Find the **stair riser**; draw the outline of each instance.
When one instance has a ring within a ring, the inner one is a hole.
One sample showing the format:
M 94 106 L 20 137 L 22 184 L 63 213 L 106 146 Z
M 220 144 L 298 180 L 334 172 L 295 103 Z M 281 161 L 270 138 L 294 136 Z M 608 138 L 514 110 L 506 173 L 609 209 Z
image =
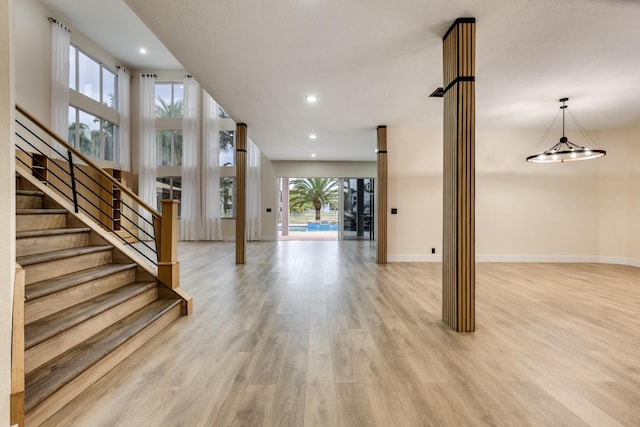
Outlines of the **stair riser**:
M 66 214 L 21 214 L 16 216 L 16 231 L 24 231 L 39 230 L 61 228 L 65 228 L 66 224 Z
M 154 336 L 164 330 L 171 323 L 181 315 L 181 307 L 178 305 L 167 312 L 146 328 L 131 338 L 124 344 L 70 382 L 59 390 L 46 400 L 39 405 L 35 407 L 26 414 L 26 425 L 40 425 L 47 419 L 76 397 L 145 343 Z
M 84 283 L 77 286 L 30 301 L 27 301 L 25 305 L 25 323 L 27 324 L 40 319 L 49 315 L 85 301 L 97 296 L 118 288 L 134 281 L 135 279 L 135 268 L 130 269 Z
M 68 258 L 26 266 L 25 268 L 25 281 L 26 285 L 71 273 L 109 263 L 112 261 L 112 250 L 105 250 L 88 254 L 80 255 Z
M 48 252 L 58 250 L 80 247 L 89 245 L 89 232 L 84 233 L 64 234 L 49 236 L 45 236 L 22 238 L 16 239 L 16 246 L 17 256 L 21 256 Z
M 43 196 L 29 195 L 16 195 L 16 209 L 38 209 L 42 208 L 42 204 Z
M 43 342 L 25 351 L 25 373 L 29 373 L 40 366 L 56 357 L 95 334 L 110 326 L 119 320 L 148 304 L 154 301 L 158 298 L 158 289 L 155 287 L 91 318 L 86 321 Z

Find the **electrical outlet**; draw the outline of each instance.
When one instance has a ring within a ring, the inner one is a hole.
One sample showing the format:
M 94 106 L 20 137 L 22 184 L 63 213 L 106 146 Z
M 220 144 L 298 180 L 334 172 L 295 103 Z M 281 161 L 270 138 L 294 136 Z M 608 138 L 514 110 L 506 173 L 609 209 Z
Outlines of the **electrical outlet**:
M 431 248 L 431 253 L 434 254 L 436 253 L 436 248 Z

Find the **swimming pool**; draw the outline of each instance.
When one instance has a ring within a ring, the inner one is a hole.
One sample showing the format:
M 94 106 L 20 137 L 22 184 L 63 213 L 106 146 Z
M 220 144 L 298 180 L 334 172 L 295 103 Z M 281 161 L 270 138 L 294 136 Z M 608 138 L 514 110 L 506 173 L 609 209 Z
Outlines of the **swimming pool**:
M 318 224 L 314 223 L 309 223 L 306 225 L 289 225 L 289 232 L 310 232 L 333 231 L 338 231 L 339 223 L 322 223 Z M 282 229 L 282 225 L 278 224 L 277 228 L 280 232 Z

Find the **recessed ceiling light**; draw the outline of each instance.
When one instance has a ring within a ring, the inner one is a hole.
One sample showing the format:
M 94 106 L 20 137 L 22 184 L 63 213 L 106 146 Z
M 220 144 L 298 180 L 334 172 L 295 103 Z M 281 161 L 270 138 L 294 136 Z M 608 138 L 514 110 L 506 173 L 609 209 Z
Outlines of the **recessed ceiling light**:
M 317 102 L 318 98 L 316 95 L 308 95 L 306 98 L 307 102 L 312 103 L 313 103 Z
M 317 138 L 317 135 L 315 134 L 310 134 L 309 136 L 310 140 L 311 138 L 312 140 Z
M 147 52 L 148 51 L 144 48 L 140 48 L 139 50 L 140 54 L 141 54 L 145 55 Z
M 316 156 L 315 152 L 314 154 L 313 152 L 311 155 L 312 158 L 315 158 Z

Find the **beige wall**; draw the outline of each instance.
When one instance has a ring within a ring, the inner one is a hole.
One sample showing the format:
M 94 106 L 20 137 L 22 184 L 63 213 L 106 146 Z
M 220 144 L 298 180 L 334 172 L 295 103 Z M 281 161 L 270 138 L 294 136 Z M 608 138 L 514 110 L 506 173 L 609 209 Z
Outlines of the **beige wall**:
M 640 126 L 624 129 L 600 131 L 596 135 L 607 152 L 607 156 L 600 162 L 599 201 L 600 224 L 599 231 L 599 252 L 603 262 L 620 263 L 634 265 L 640 267 L 640 225 L 638 219 L 640 215 L 640 165 L 637 161 L 640 157 Z
M 319 177 L 342 178 L 369 178 L 377 176 L 376 162 L 361 162 L 301 161 L 272 161 L 273 168 L 277 177 L 297 177 L 306 178 Z
M 16 77 L 15 81 L 16 101 L 45 124 L 50 124 L 51 62 L 51 25 L 48 19 L 50 13 L 41 3 L 35 0 L 20 0 L 15 3 L 15 59 Z
M 262 235 L 261 240 L 277 240 L 277 220 L 279 208 L 277 181 L 277 177 L 271 161 L 263 154 L 261 162 L 261 227 Z M 269 208 L 272 212 L 265 212 Z
M 541 130 L 477 130 L 476 147 L 476 251 L 479 261 L 598 261 L 640 265 L 640 226 L 636 220 L 640 214 L 640 167 L 635 160 L 640 157 L 640 127 L 625 129 L 589 132 L 598 146 L 608 151 L 607 157 L 593 161 L 558 164 L 532 164 L 524 162 L 525 156 L 549 147 L 540 143 Z M 442 134 L 440 130 L 390 127 L 388 144 L 389 174 L 389 208 L 398 208 L 398 215 L 388 213 L 389 235 L 389 260 L 394 261 L 439 261 L 442 238 Z M 571 140 L 582 141 L 582 136 L 568 133 Z M 434 246 L 437 252 L 435 257 L 429 252 Z
M 392 126 L 388 128 L 387 154 L 388 162 L 388 203 L 387 222 L 388 258 L 389 262 L 439 260 L 442 242 L 442 130 L 401 128 Z M 399 212 L 394 215 L 389 214 L 392 208 L 396 208 Z M 431 248 L 436 248 L 436 256 L 431 256 Z
M 10 420 L 9 401 L 11 390 L 11 343 L 13 295 L 15 264 L 15 169 L 13 136 L 14 132 L 14 53 L 13 49 L 14 25 L 13 0 L 0 0 L 0 172 L 0 198 L 3 202 L 0 212 L 0 425 L 7 426 Z

